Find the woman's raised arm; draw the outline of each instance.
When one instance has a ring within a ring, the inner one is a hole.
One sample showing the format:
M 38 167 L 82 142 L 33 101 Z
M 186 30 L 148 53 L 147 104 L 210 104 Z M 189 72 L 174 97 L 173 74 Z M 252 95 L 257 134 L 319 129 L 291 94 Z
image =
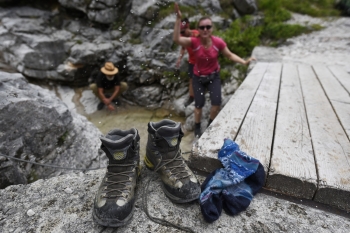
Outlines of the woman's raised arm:
M 182 15 L 178 5 L 176 2 L 174 5 L 175 9 L 176 19 L 174 27 L 173 39 L 175 43 L 184 47 L 187 47 L 191 45 L 191 41 L 190 37 L 180 37 L 180 29 L 181 19 Z

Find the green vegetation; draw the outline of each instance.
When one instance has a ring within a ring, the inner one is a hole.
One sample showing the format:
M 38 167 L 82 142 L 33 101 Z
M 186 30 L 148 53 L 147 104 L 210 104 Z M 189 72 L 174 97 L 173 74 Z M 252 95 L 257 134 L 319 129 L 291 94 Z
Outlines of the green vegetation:
M 231 18 L 233 13 L 234 7 L 233 2 L 232 4 L 232 0 L 220 0 L 220 4 L 223 11 L 220 15 L 224 18 Z
M 245 58 L 251 55 L 253 48 L 259 45 L 272 46 L 276 46 L 284 42 L 286 39 L 297 36 L 304 33 L 308 33 L 317 30 L 321 30 L 322 26 L 315 24 L 306 26 L 295 24 L 290 24 L 284 23 L 291 18 L 291 12 L 306 14 L 316 17 L 327 16 L 337 16 L 341 13 L 334 8 L 334 0 L 307 0 L 303 1 L 299 0 L 257 0 L 259 10 L 263 15 L 263 19 L 258 23 L 252 21 L 252 16 L 245 16 L 239 19 L 234 20 L 228 28 L 224 30 L 216 30 L 215 34 L 225 40 L 229 49 L 239 56 Z M 227 65 L 232 66 L 232 62 L 221 56 L 219 61 L 223 68 L 221 72 L 223 82 L 227 77 L 229 75 L 225 73 L 225 66 Z M 221 0 L 220 3 L 224 5 L 226 15 L 233 10 L 228 7 L 231 1 L 225 0 Z M 246 67 L 239 65 L 234 65 L 242 72 L 246 73 Z
M 130 39 L 127 41 L 131 44 L 135 44 L 133 45 L 137 44 L 141 44 L 142 42 L 141 38 L 139 37 L 134 37 Z
M 257 25 L 252 25 L 251 20 L 252 22 L 251 16 L 245 16 L 232 22 L 229 28 L 225 31 L 217 30 L 216 34 L 224 39 L 232 52 L 242 57 L 246 57 L 250 55 L 254 47 L 261 44 L 273 46 L 283 43 L 286 39 L 316 30 L 322 29 L 321 25 L 316 25 L 304 26 L 296 24 L 288 24 L 284 23 L 291 18 L 290 10 L 293 9 L 300 13 L 304 13 L 308 9 L 317 9 L 313 11 L 310 10 L 306 12 L 315 12 L 311 15 L 324 15 L 326 16 L 335 15 L 337 11 L 330 6 L 330 2 L 334 2 L 327 0 L 310 0 L 301 2 L 297 0 L 258 0 L 258 9 L 263 13 L 263 20 Z M 306 4 L 308 8 L 303 8 L 305 11 L 300 12 L 296 6 Z M 228 64 L 231 62 L 221 58 L 221 64 Z M 295 8 L 291 8 L 292 5 Z
M 339 16 L 340 12 L 334 8 L 335 1 L 333 0 L 302 0 L 304 1 L 298 0 L 281 0 L 283 7 L 290 11 L 298 13 L 303 14 L 309 15 L 315 17 L 335 16 Z M 263 2 L 265 0 L 259 0 L 259 2 Z
M 174 70 L 176 71 L 164 71 L 162 74 L 162 78 L 166 78 L 167 79 L 167 83 L 177 83 L 181 81 L 185 81 L 188 80 L 188 73 L 184 71 Z
M 215 35 L 223 38 L 230 50 L 242 58 L 246 58 L 250 56 L 254 47 L 259 45 L 272 46 L 277 46 L 285 42 L 286 39 L 317 30 L 321 30 L 323 26 L 317 25 L 309 25 L 287 24 L 286 21 L 292 18 L 291 12 L 309 15 L 315 17 L 340 16 L 340 11 L 334 8 L 334 0 L 257 0 L 259 12 L 264 16 L 261 19 L 253 18 L 254 16 L 247 15 L 233 21 L 229 27 L 224 29 L 220 28 L 220 25 L 216 25 Z M 163 19 L 174 12 L 173 4 L 166 3 L 158 4 L 159 9 L 155 10 L 154 19 L 149 26 L 153 26 L 157 22 Z M 219 61 L 222 67 L 221 72 L 221 78 L 223 82 L 231 77 L 230 68 L 224 66 L 232 67 L 233 63 L 221 55 Z M 190 17 L 196 15 L 208 15 L 203 8 L 197 8 L 181 5 L 181 10 L 183 17 Z M 232 13 L 234 7 L 231 0 L 219 0 L 223 11 L 220 15 L 225 18 L 232 18 Z M 187 78 L 187 74 L 177 74 L 171 71 L 162 75 L 170 80 L 169 82 L 177 82 L 184 77 Z M 243 81 L 248 67 L 237 64 L 234 67 L 240 71 L 240 77 L 234 77 L 237 79 Z M 197 22 L 191 21 L 191 28 L 196 28 Z M 171 48 L 174 51 L 178 49 L 177 45 L 173 44 Z
M 250 55 L 254 47 L 260 44 L 260 38 L 263 27 L 259 26 L 254 27 L 248 23 L 250 18 L 251 17 L 247 16 L 240 19 L 233 21 L 229 28 L 224 31 L 218 30 L 215 34 L 220 37 L 223 38 L 232 52 L 242 57 L 246 57 Z M 222 60 L 220 64 L 224 65 L 225 64 L 232 63 L 226 59 L 226 61 Z
M 61 135 L 58 139 L 57 144 L 58 146 L 62 146 L 64 143 L 69 133 L 68 132 L 67 130 L 66 132 Z

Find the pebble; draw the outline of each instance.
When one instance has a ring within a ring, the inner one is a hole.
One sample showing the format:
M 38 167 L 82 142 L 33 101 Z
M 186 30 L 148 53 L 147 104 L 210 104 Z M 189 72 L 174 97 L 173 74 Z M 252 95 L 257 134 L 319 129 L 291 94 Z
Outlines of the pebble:
M 73 193 L 73 190 L 69 188 L 66 188 L 64 191 L 69 194 Z
M 30 217 L 36 214 L 35 213 L 32 209 L 31 210 L 30 208 L 27 212 L 27 215 Z

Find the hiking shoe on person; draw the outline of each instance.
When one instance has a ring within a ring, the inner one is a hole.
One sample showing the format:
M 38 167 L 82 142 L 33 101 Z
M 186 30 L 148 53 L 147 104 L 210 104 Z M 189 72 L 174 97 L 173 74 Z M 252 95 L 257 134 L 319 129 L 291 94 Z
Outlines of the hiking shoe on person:
M 100 102 L 97 107 L 97 110 L 102 110 L 105 105 L 103 102 Z
M 199 125 L 199 127 L 195 126 L 194 133 L 196 138 L 200 138 L 201 136 L 201 129 Z
M 188 100 L 185 102 L 184 106 L 186 107 L 191 104 L 194 100 L 194 97 L 190 96 Z
M 109 227 L 117 227 L 125 225 L 131 220 L 134 208 L 137 179 L 140 171 L 139 166 L 140 157 L 139 154 L 139 144 L 140 138 L 137 130 L 133 128 L 129 130 L 122 130 L 116 129 L 112 130 L 104 137 L 99 138 L 102 142 L 101 148 L 106 154 L 109 160 L 106 173 L 95 196 L 93 212 L 93 218 L 95 222 L 101 225 Z
M 158 172 L 162 180 L 163 185 L 163 190 L 167 197 L 176 203 L 186 203 L 198 199 L 201 191 L 200 189 L 200 185 L 196 177 L 186 164 L 181 155 L 180 145 L 181 139 L 184 135 L 181 129 L 181 125 L 180 123 L 165 119 L 159 122 L 150 122 L 148 125 L 148 139 L 146 148 L 145 165 L 151 170 Z

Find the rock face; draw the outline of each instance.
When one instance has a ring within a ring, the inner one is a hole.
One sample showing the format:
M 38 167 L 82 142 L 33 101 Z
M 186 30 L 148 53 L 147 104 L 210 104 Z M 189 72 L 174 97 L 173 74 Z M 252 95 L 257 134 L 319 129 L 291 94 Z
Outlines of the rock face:
M 14 185 L 0 191 L 0 232 L 7 232 L 130 232 L 140 233 L 153 232 L 185 232 L 184 228 L 190 229 L 194 232 L 201 232 L 205 233 L 218 232 L 230 233 L 235 232 L 293 232 L 297 229 L 301 232 L 348 232 L 350 221 L 348 217 L 323 211 L 318 207 L 305 206 L 300 200 L 296 203 L 280 199 L 274 195 L 270 196 L 259 192 L 253 199 L 249 207 L 238 215 L 230 216 L 223 211 L 219 219 L 211 224 L 206 223 L 203 218 L 198 203 L 180 204 L 174 204 L 162 193 L 161 182 L 154 173 L 144 168 L 141 172 L 140 182 L 138 186 L 136 197 L 135 210 L 130 224 L 117 228 L 108 228 L 97 225 L 92 219 L 92 212 L 94 197 L 100 183 L 105 173 L 105 169 L 76 174 L 69 174 L 52 178 L 47 180 L 40 180 L 28 185 Z M 154 222 L 145 214 L 147 210 L 151 217 L 167 221 L 183 228 L 181 230 Z M 149 180 L 151 180 L 148 188 L 147 185 Z M 202 182 L 203 177 L 199 177 Z M 147 197 L 147 202 L 143 200 Z
M 125 97 L 136 104 L 143 106 L 160 106 L 160 100 L 176 100 L 188 91 L 184 90 L 181 93 L 177 92 L 175 97 L 170 94 L 177 88 L 177 82 L 170 82 L 169 73 L 174 73 L 176 60 L 179 54 L 179 48 L 173 45 L 172 35 L 175 19 L 174 14 L 169 13 L 163 17 L 159 16 L 162 10 L 173 7 L 172 1 L 147 1 L 135 0 L 131 1 L 111 0 L 90 1 L 80 0 L 69 1 L 65 0 L 58 0 L 62 7 L 55 6 L 54 10 L 41 10 L 30 7 L 12 7 L 0 8 L 0 58 L 25 76 L 30 78 L 61 83 L 71 86 L 86 86 L 91 78 L 93 71 L 98 69 L 107 61 L 111 61 L 118 67 L 122 80 L 129 82 L 129 93 Z M 213 20 L 219 29 L 228 24 L 227 20 L 215 14 L 221 12 L 220 1 L 212 1 L 206 0 L 199 3 L 195 0 L 181 3 L 193 7 L 200 6 L 213 14 Z M 146 102 L 143 96 L 134 94 L 144 90 L 155 90 L 163 95 L 159 98 L 149 98 Z M 69 16 L 68 9 L 73 9 L 82 13 L 76 18 Z M 180 70 L 187 70 L 184 58 Z M 198 16 L 193 16 L 190 20 L 198 20 Z
M 5 155 L 38 163 L 51 164 L 58 166 L 72 168 L 94 168 L 105 165 L 106 157 L 100 159 L 99 142 L 100 131 L 94 126 L 84 117 L 69 111 L 66 105 L 49 91 L 28 83 L 24 77 L 20 74 L 13 74 L 0 72 L 0 151 L 1 155 Z M 46 178 L 70 172 L 70 170 L 59 169 L 19 162 L 0 155 L 0 175 L 2 178 L 0 182 L 0 189 L 12 184 L 23 184 L 41 178 Z

